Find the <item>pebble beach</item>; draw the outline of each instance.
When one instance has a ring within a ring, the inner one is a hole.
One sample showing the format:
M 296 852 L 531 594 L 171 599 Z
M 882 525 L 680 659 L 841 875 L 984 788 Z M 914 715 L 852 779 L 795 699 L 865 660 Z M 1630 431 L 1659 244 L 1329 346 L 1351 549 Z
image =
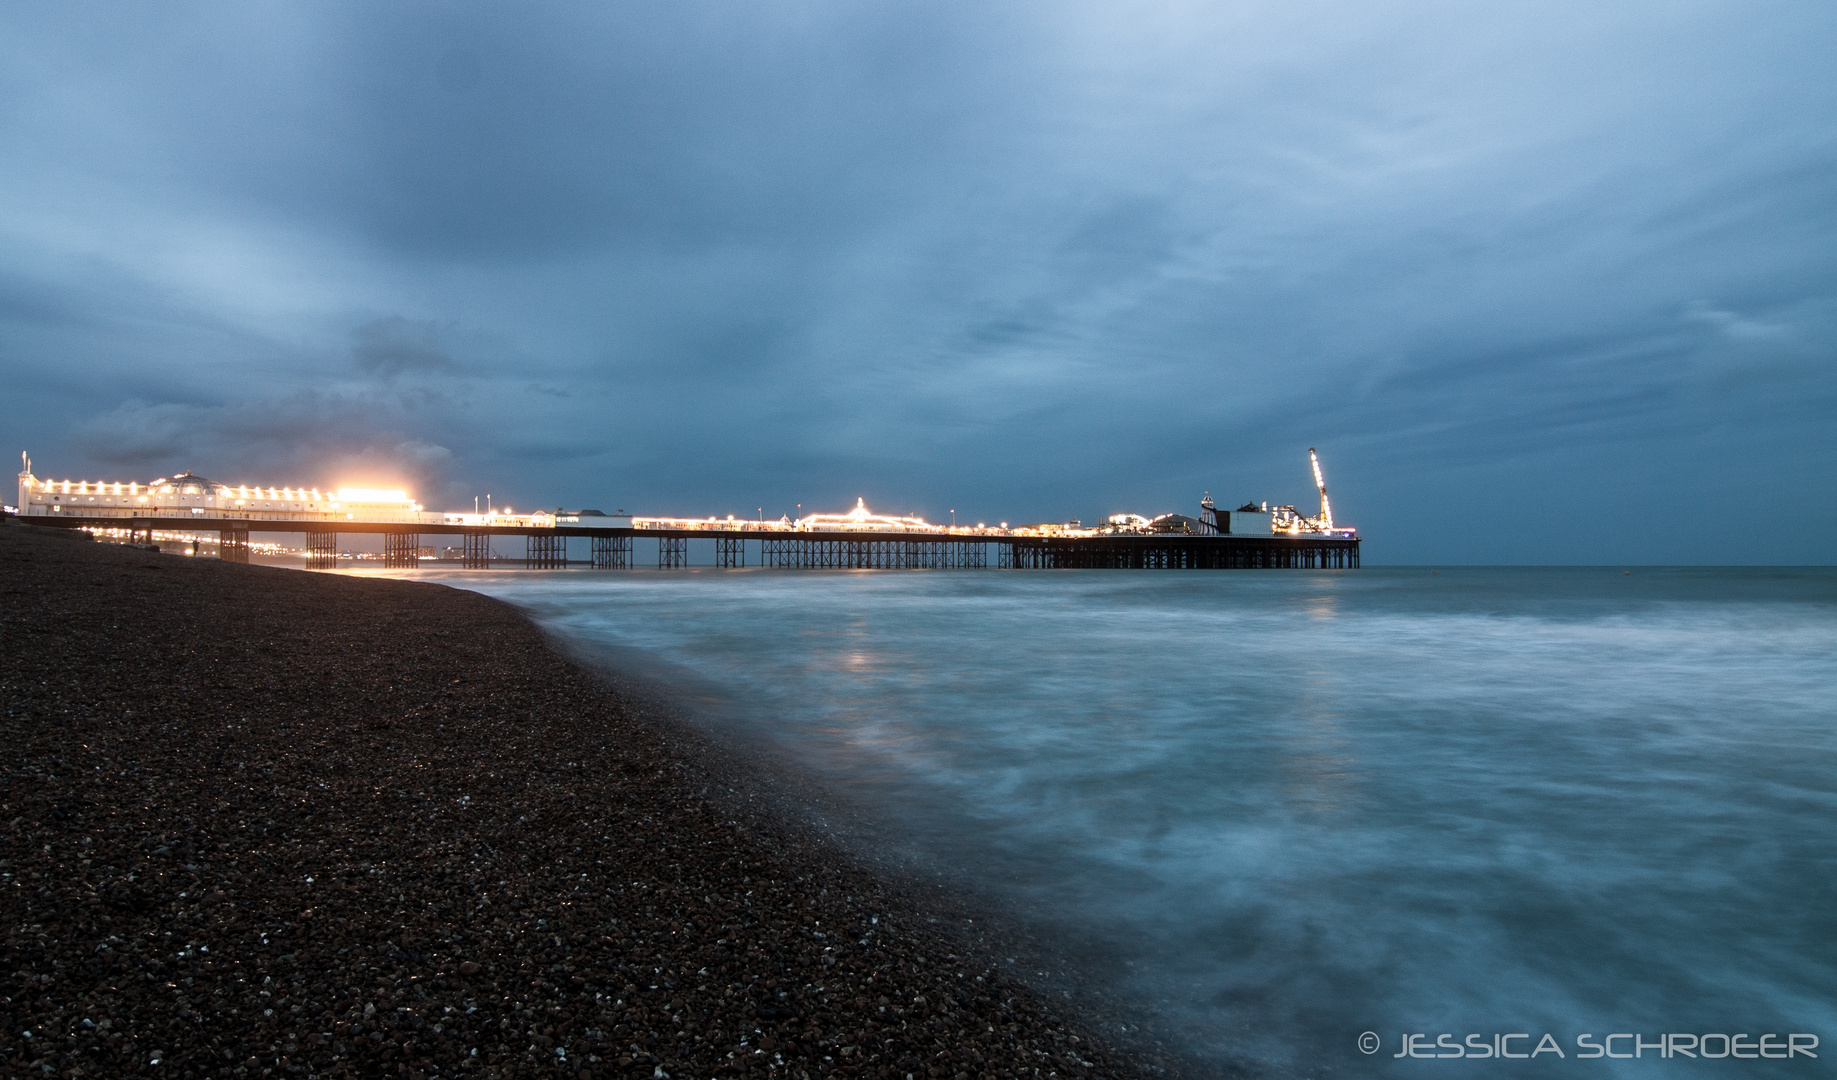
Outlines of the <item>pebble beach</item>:
M 1157 1075 L 1161 1065 L 1118 1053 L 978 951 L 975 940 L 869 863 L 764 797 L 747 762 L 572 661 L 510 605 L 436 584 L 363 579 L 162 554 L 11 526 L 0 529 L 0 917 L 0 1076 L 800 1077 L 1128 1077 Z

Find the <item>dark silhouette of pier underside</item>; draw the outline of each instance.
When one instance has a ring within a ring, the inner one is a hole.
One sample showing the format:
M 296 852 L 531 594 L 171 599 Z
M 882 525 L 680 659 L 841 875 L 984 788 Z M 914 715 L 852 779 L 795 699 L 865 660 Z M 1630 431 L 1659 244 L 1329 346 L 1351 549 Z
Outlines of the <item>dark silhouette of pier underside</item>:
M 154 532 L 219 532 L 219 556 L 228 561 L 248 562 L 252 532 L 303 534 L 307 567 L 325 570 L 339 565 L 339 534 L 382 535 L 382 566 L 407 569 L 428 563 L 420 554 L 422 536 L 458 537 L 459 566 L 470 569 L 503 568 L 520 563 L 528 569 L 557 569 L 574 566 L 602 569 L 630 569 L 650 562 L 634 550 L 634 540 L 656 540 L 658 568 L 689 567 L 689 540 L 713 541 L 715 567 L 795 569 L 1358 569 L 1361 541 L 1355 537 L 1294 535 L 1105 534 L 1090 536 L 1024 536 L 1006 532 L 898 533 L 756 529 L 743 526 L 691 529 L 495 526 L 439 526 L 360 522 L 315 523 L 176 516 L 70 516 L 31 518 L 33 526 L 127 530 L 130 542 L 151 543 Z M 514 541 L 523 538 L 521 559 L 493 548 L 493 540 Z M 585 558 L 571 557 L 569 540 L 586 540 Z
M 1007 564 L 1017 569 L 1357 569 L 1360 563 L 1358 538 L 1291 536 L 1131 535 L 1053 538 L 1011 537 Z

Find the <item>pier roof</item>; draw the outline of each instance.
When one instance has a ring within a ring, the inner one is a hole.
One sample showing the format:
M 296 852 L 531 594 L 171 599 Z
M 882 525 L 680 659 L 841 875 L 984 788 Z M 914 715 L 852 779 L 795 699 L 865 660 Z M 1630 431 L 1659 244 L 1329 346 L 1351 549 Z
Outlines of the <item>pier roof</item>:
M 148 485 L 149 489 L 164 494 L 213 494 L 224 485 L 196 475 L 188 469 L 169 478 L 158 478 Z

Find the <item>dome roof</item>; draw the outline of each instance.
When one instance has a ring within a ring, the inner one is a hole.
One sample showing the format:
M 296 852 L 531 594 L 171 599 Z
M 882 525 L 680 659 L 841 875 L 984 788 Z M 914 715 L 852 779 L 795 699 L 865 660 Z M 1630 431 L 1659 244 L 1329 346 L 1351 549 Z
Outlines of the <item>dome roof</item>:
M 171 489 L 170 493 L 180 495 L 214 495 L 222 485 L 194 474 L 189 469 L 172 477 L 157 479 L 148 486 L 156 490 Z

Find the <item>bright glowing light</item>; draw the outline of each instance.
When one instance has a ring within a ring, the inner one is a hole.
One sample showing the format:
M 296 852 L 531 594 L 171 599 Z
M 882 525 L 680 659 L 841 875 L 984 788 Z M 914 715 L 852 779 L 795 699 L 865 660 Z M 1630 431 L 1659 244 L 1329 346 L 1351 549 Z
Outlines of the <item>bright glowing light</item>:
M 864 498 L 858 498 L 856 507 L 844 514 L 812 514 L 799 519 L 794 526 L 799 529 L 874 529 L 933 532 L 942 530 L 918 517 L 900 517 L 875 514 L 865 506 Z
M 404 503 L 410 501 L 408 494 L 403 490 L 393 489 L 344 488 L 339 488 L 336 493 L 337 500 L 343 502 L 389 502 Z
M 1331 531 L 1333 527 L 1332 515 L 1322 471 L 1315 449 L 1310 447 L 1308 451 L 1310 462 L 1321 500 L 1321 511 L 1318 519 L 1319 527 L 1326 531 Z
M 724 520 L 714 517 L 689 519 L 666 517 L 636 516 L 631 519 L 633 526 L 642 529 L 668 529 L 730 531 L 888 531 L 946 533 L 950 531 L 947 527 L 928 523 L 921 517 L 903 517 L 874 514 L 859 497 L 856 507 L 846 513 L 834 514 L 815 513 L 792 520 L 787 516 L 774 521 L 738 519 L 730 516 Z

